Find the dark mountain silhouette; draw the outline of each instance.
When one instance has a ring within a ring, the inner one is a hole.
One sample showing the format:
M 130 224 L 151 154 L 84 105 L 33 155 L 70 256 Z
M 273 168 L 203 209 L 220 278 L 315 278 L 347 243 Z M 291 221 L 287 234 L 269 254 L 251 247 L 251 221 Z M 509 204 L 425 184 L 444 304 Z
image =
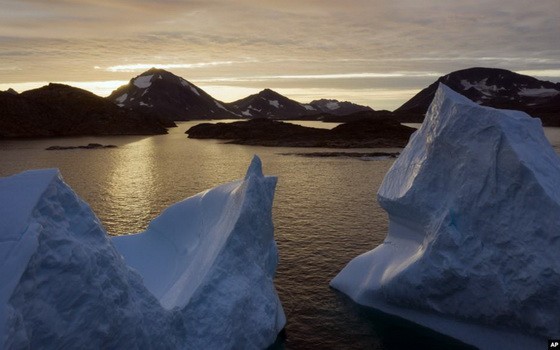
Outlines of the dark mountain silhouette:
M 540 117 L 544 125 L 551 125 L 560 126 L 560 84 L 541 80 L 502 69 L 490 68 L 471 68 L 453 72 L 441 77 L 435 82 L 424 89 L 396 110 L 396 113 L 425 114 L 432 100 L 440 82 L 460 93 L 479 104 L 496 108 L 522 110 L 535 117 Z
M 0 137 L 38 137 L 92 135 L 139 135 L 162 134 L 167 132 L 165 128 L 154 116 L 146 115 L 120 108 L 109 101 L 90 92 L 70 86 L 59 84 L 51 84 L 43 87 L 18 94 L 13 92 L 0 92 Z
M 243 118 L 261 118 L 280 119 L 293 118 L 299 116 L 317 112 L 311 107 L 290 99 L 270 89 L 264 89 L 258 93 L 228 104 L 231 109 L 235 109 Z
M 119 106 L 133 111 L 148 112 L 169 121 L 179 121 L 195 119 L 209 119 L 240 118 L 236 114 L 228 109 L 225 104 L 215 99 L 198 87 L 182 78 L 162 69 L 153 68 L 130 80 L 128 84 L 120 87 L 112 93 L 107 98 Z

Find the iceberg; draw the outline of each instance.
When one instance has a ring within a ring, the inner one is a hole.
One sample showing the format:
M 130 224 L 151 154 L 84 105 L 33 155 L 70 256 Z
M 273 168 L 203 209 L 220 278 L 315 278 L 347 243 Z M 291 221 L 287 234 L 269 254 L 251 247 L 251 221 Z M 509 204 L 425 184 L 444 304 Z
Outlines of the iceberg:
M 190 348 L 196 349 L 231 348 L 248 348 L 263 349 L 272 343 L 287 322 L 273 283 L 278 257 L 271 214 L 276 177 L 263 177 L 260 158 L 254 157 L 244 180 L 222 185 L 189 198 L 166 209 L 161 215 L 151 222 L 146 231 L 135 235 L 113 237 L 113 242 L 128 264 L 143 277 L 145 285 L 166 309 L 171 310 L 179 308 L 188 316 L 185 322 Z
M 378 192 L 378 202 L 389 214 L 389 228 L 387 236 L 380 246 L 353 259 L 330 283 L 332 287 L 346 294 L 357 303 L 399 316 L 484 349 L 506 348 L 511 349 L 545 348 L 547 339 L 560 339 L 560 186 L 560 159 L 545 137 L 539 120 L 530 117 L 523 112 L 482 107 L 440 84 L 423 124 L 413 135 L 408 144 L 386 175 Z
M 276 177 L 263 176 L 260 160 L 255 156 L 244 179 L 216 187 L 169 207 L 140 234 L 110 239 L 92 210 L 64 183 L 57 169 L 29 171 L 0 180 L 0 349 L 36 348 L 80 348 L 87 349 L 118 348 L 165 349 L 232 348 L 262 349 L 273 343 L 285 324 L 285 317 L 273 283 L 277 260 L 277 248 L 274 240 L 271 213 Z

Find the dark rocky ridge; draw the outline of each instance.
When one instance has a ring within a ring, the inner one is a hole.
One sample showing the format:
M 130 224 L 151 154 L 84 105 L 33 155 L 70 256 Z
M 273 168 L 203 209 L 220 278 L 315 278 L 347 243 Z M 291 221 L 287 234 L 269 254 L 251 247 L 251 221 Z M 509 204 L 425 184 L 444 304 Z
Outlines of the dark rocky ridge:
M 482 105 L 503 109 L 511 109 L 523 111 L 534 117 L 540 118 L 545 126 L 560 126 L 560 83 L 554 83 L 519 74 L 503 69 L 476 67 L 453 72 L 441 77 L 435 82 L 421 91 L 395 111 L 398 114 L 425 115 L 440 82 L 446 85 L 457 92 Z
M 77 136 L 88 135 L 143 135 L 164 134 L 168 131 L 155 117 L 141 113 L 126 110 L 118 107 L 109 101 L 90 92 L 62 84 L 50 84 L 43 87 L 18 94 L 10 92 L 0 92 L 0 137 L 20 138 L 25 137 Z
M 227 140 L 231 143 L 249 145 L 288 147 L 320 147 L 353 148 L 400 147 L 404 147 L 415 129 L 404 126 L 393 120 L 387 119 L 354 121 L 340 125 L 331 130 L 306 127 L 263 118 L 249 120 L 230 123 L 219 123 L 215 124 L 205 123 L 194 126 L 186 131 L 189 138 L 202 139 L 214 139 Z
M 229 119 L 241 117 L 228 108 L 225 103 L 218 101 L 198 87 L 182 78 L 162 69 L 153 68 L 130 80 L 128 84 L 120 87 L 106 98 L 121 107 L 135 111 L 146 112 L 156 115 L 169 122 L 196 119 Z

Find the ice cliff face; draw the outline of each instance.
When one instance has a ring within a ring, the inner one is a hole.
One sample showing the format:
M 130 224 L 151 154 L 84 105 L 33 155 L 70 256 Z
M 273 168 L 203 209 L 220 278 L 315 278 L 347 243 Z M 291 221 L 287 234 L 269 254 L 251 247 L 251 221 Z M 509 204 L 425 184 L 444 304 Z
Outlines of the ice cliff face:
M 116 244 L 126 257 L 126 262 L 110 240 L 92 210 L 63 182 L 57 170 L 30 171 L 0 180 L 0 314 L 0 348 L 73 348 L 96 349 L 107 348 L 170 349 L 193 348 L 263 348 L 271 344 L 284 325 L 285 318 L 272 281 L 277 260 L 271 217 L 271 208 L 276 179 L 262 176 L 260 161 L 255 158 L 244 180 L 217 187 L 169 208 L 153 222 L 145 233 L 116 240 Z M 152 274 L 131 262 L 140 256 L 149 261 Z M 165 288 L 156 288 L 158 275 Z M 127 266 L 128 262 L 140 272 L 142 277 Z M 126 250 L 128 242 L 134 249 Z
M 370 306 L 382 304 L 463 320 L 470 323 L 527 334 L 541 338 L 555 338 L 560 336 L 560 209 L 560 159 L 545 138 L 540 122 L 521 112 L 481 107 L 440 84 L 424 122 L 387 174 L 378 193 L 378 202 L 388 213 L 390 222 L 388 235 L 381 246 L 354 259 L 332 280 L 331 285 L 347 294 L 358 303 Z M 462 338 L 472 343 L 473 333 Z

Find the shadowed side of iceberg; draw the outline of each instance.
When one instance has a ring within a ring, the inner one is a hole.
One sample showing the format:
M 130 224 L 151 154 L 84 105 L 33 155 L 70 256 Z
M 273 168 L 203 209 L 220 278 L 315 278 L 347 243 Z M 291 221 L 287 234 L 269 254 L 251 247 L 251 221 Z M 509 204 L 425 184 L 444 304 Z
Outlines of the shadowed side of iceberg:
M 150 224 L 147 230 L 139 234 L 112 238 L 114 243 L 129 265 L 142 275 L 147 286 L 167 309 L 180 309 L 183 315 L 190 346 L 194 348 L 217 348 L 229 343 L 232 347 L 255 348 L 264 348 L 272 343 L 285 324 L 285 317 L 273 283 L 278 254 L 273 234 L 272 207 L 276 178 L 263 176 L 260 159 L 255 156 L 248 170 L 245 179 L 222 185 L 189 198 L 168 208 Z
M 0 303 L 0 348 L 10 349 L 35 348 L 75 348 L 88 349 L 111 348 L 178 348 L 182 342 L 177 342 L 185 332 L 179 313 L 166 311 L 143 285 L 140 277 L 127 268 L 120 255 L 113 247 L 101 225 L 91 210 L 62 180 L 58 171 L 53 169 L 25 172 L 11 177 L 0 179 L 0 259 L 2 263 L 0 267 Z
M 519 112 L 481 107 L 441 84 L 424 122 L 387 174 L 378 193 L 379 204 L 389 213 L 389 232 L 384 242 L 373 250 L 354 259 L 331 282 L 331 286 L 347 294 L 356 302 L 402 316 L 483 348 L 501 347 L 524 348 L 544 345 L 546 338 L 560 337 L 560 303 L 556 296 L 560 286 L 560 198 L 560 160 L 546 139 L 539 121 Z

